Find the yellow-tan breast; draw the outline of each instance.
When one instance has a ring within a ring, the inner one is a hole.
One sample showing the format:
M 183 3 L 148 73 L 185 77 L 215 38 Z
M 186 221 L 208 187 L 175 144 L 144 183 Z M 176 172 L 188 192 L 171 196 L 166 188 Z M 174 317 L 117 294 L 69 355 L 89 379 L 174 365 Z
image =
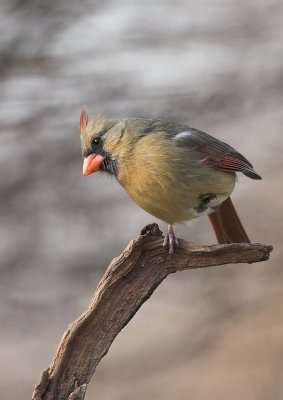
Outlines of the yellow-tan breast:
M 197 211 L 199 198 L 202 194 L 213 193 L 216 197 L 211 201 L 210 206 L 214 207 L 222 203 L 232 192 L 235 182 L 235 174 L 217 171 L 203 165 L 193 150 L 184 149 L 174 146 L 172 139 L 164 137 L 162 133 L 156 132 L 152 135 L 146 135 L 142 137 L 134 144 L 128 136 L 132 137 L 133 131 L 123 136 L 125 141 L 130 144 L 122 157 L 118 157 L 118 180 L 132 199 L 142 208 L 156 217 L 168 223 L 184 222 L 197 217 L 202 213 Z M 128 147 L 121 143 L 122 148 Z

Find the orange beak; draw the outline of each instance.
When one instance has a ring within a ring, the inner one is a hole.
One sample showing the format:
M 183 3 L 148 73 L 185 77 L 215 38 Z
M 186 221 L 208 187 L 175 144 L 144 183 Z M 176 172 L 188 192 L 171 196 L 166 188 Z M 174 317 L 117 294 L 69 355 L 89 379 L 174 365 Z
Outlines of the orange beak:
M 104 157 L 100 155 L 92 154 L 86 158 L 84 159 L 83 166 L 83 175 L 86 176 L 91 174 L 100 170 L 101 165 L 104 159 Z

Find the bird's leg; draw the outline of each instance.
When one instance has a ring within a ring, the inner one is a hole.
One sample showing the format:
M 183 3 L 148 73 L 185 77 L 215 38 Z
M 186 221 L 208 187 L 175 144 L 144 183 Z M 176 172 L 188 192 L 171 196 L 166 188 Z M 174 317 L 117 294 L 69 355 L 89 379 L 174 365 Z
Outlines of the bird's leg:
M 169 244 L 169 254 L 173 254 L 174 250 L 174 247 L 178 247 L 179 245 L 178 239 L 176 237 L 174 233 L 173 226 L 173 224 L 169 224 L 168 227 L 168 232 L 165 236 L 163 244 L 164 247 L 167 247 Z

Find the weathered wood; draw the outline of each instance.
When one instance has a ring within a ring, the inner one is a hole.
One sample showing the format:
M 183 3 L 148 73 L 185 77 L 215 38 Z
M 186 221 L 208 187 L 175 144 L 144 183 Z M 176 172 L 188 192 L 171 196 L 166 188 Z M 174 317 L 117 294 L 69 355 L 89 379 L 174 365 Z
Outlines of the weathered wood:
M 180 246 L 173 255 L 169 255 L 167 250 L 162 246 L 163 240 L 162 234 L 157 225 L 153 224 L 145 227 L 137 239 L 131 241 L 122 254 L 112 261 L 97 288 L 93 299 L 88 309 L 75 321 L 68 328 L 64 334 L 50 367 L 42 374 L 39 382 L 35 388 L 32 400 L 83 400 L 85 395 L 86 387 L 102 357 L 107 353 L 114 339 L 168 274 L 188 269 L 203 268 L 219 265 L 234 263 L 253 263 L 267 260 L 273 246 L 262 244 L 237 244 L 206 246 L 194 244 L 179 240 Z

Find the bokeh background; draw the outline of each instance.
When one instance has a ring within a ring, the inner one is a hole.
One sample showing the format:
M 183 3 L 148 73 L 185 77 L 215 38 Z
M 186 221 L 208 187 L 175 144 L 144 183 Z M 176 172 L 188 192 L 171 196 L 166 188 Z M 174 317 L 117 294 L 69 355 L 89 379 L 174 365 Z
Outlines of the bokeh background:
M 78 129 L 80 108 L 86 106 L 91 116 L 99 114 L 111 117 L 160 117 L 185 123 L 208 132 L 234 146 L 250 160 L 264 180 L 255 182 L 241 175 L 232 198 L 252 240 L 273 244 L 275 249 L 269 262 L 252 265 L 234 265 L 206 270 L 187 271 L 168 278 L 120 334 L 101 363 L 88 389 L 86 399 L 115 400 L 139 399 L 246 400 L 283 399 L 282 371 L 283 367 L 282 218 L 283 119 L 282 102 L 283 78 L 283 3 L 279 0 L 200 0 L 74 1 L 1 0 L 0 9 L 0 133 L 1 192 L 0 347 L 0 386 L 1 400 L 29 399 L 40 372 L 48 366 L 64 330 L 88 305 L 97 284 L 111 259 L 120 253 L 129 240 L 138 235 L 142 225 L 156 220 L 132 203 L 117 183 L 102 176 L 83 178 Z M 204 219 L 189 226 L 178 226 L 177 235 L 191 241 L 203 243 L 216 243 L 208 221 Z

